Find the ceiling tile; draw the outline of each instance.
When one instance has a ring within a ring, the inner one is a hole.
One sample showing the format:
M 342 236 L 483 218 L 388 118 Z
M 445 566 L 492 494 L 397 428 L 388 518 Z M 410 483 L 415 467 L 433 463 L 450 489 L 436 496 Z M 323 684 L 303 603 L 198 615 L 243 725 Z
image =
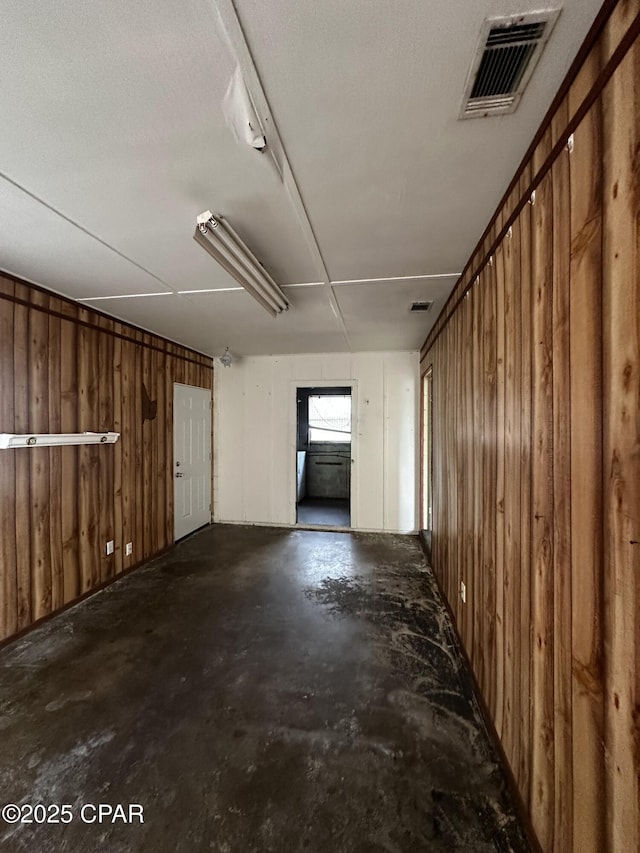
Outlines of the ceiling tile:
M 94 304 L 100 309 L 178 341 L 188 340 L 191 346 L 209 354 L 221 354 L 227 345 L 235 355 L 278 354 L 345 351 L 346 343 L 341 327 L 331 308 L 327 288 L 323 287 L 291 288 L 287 293 L 292 305 L 288 311 L 273 318 L 245 291 L 200 294 L 154 298 L 111 300 Z
M 451 288 L 452 279 L 388 281 L 334 286 L 334 291 L 354 350 L 374 350 L 419 349 L 441 310 Z M 434 304 L 428 313 L 410 313 L 409 308 L 413 301 L 433 300 Z
M 446 0 L 404 0 L 400 5 L 370 0 L 273 0 L 236 0 L 239 14 L 332 280 L 452 272 L 464 265 L 502 196 L 601 5 L 601 0 L 564 0 L 562 13 L 517 111 L 514 115 L 459 121 L 458 116 L 466 78 L 484 17 L 523 12 L 522 0 L 486 0 L 474 3 Z

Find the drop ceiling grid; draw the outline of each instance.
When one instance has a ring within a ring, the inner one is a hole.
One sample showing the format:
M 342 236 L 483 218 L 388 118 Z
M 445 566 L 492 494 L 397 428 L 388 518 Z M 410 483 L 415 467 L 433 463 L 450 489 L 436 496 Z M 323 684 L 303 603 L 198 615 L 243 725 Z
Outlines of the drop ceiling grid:
M 243 290 L 199 294 L 177 295 L 131 299 L 113 299 L 92 303 L 100 310 L 178 341 L 188 339 L 190 346 L 210 354 L 221 354 L 227 344 L 236 355 L 280 354 L 309 351 L 316 352 L 344 351 L 344 336 L 330 305 L 327 289 L 323 287 L 291 288 L 287 294 L 293 304 L 291 309 L 275 318 L 270 317 L 259 304 Z
M 404 349 L 419 349 L 445 302 L 454 279 L 440 279 L 425 281 L 416 280 L 400 281 L 385 281 L 372 283 L 339 285 L 334 288 L 354 349 L 367 350 L 378 348 L 391 350 Z M 424 314 L 410 314 L 411 302 L 428 300 L 434 303 L 429 312 Z M 366 311 L 361 307 L 366 303 Z
M 152 0 L 133 5 L 117 2 L 106 5 L 67 2 L 60 9 L 28 1 L 8 10 L 0 36 L 0 101 L 4 126 L 2 170 L 17 182 L 167 282 L 174 289 L 226 286 L 227 280 L 191 240 L 196 215 L 207 207 L 223 212 L 252 235 L 252 245 L 281 282 L 314 280 L 313 266 L 285 190 L 265 159 L 235 142 L 220 108 L 235 62 L 217 31 L 213 10 L 196 1 L 173 6 Z M 15 245 L 27 257 L 29 237 L 25 234 Z M 45 64 L 47 75 L 34 74 L 34 62 Z M 32 202 L 32 218 L 37 221 L 42 211 Z M 69 282 L 74 294 L 82 290 L 81 281 Z
M 400 11 L 386 3 L 295 0 L 264 4 L 257 0 L 237 0 L 238 11 L 332 279 L 341 279 L 440 272 L 463 265 L 495 208 L 601 4 L 599 0 L 567 0 L 555 31 L 516 115 L 469 122 L 457 120 L 465 80 L 484 17 L 524 12 L 521 0 L 490 0 L 480 3 L 453 3 L 449 0 L 404 0 Z
M 164 284 L 62 218 L 38 203 L 7 181 L 0 179 L 0 269 L 72 297 L 97 296 L 107 293 L 145 293 L 169 290 Z

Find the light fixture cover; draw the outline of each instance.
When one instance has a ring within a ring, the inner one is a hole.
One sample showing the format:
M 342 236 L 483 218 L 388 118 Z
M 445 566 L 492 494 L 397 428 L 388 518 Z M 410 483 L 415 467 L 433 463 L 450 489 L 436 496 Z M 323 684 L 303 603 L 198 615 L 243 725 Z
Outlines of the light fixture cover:
M 227 347 L 224 354 L 219 359 L 222 364 L 225 368 L 230 367 L 233 361 L 233 357 L 229 350 L 229 348 Z
M 246 85 L 240 66 L 238 64 L 233 74 L 226 93 L 222 103 L 222 109 L 225 119 L 235 138 L 255 150 L 266 156 L 281 181 L 283 180 L 282 167 L 272 147 L 268 142 L 263 124 Z
M 241 69 L 238 65 L 233 74 L 222 104 L 223 112 L 228 125 L 237 139 L 242 141 L 256 150 L 261 151 L 266 147 L 266 138 L 259 118 L 247 90 Z
M 197 217 L 194 238 L 208 254 L 274 317 L 289 308 L 290 304 L 283 292 L 260 262 L 226 219 L 207 210 Z

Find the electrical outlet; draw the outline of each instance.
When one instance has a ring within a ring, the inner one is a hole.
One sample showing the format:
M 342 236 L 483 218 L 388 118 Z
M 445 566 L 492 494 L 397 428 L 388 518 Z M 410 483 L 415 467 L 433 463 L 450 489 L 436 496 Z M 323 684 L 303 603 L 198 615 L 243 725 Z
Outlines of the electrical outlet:
M 115 546 L 114 540 L 109 540 L 106 544 L 106 552 L 107 556 L 114 554 Z
M 463 603 L 466 603 L 466 587 L 465 583 L 461 581 L 460 586 L 460 593 L 461 599 Z
M 126 543 L 125 550 L 125 556 L 129 556 L 132 555 L 133 551 L 133 546 L 132 542 L 128 542 L 130 543 Z

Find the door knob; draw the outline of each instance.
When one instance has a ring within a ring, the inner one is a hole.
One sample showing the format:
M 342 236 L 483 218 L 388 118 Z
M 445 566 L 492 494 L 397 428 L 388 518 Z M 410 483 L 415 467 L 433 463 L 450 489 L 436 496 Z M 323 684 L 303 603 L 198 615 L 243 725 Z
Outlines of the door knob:
M 185 475 L 181 472 L 177 472 L 175 476 L 177 477 L 175 478 L 181 478 Z

